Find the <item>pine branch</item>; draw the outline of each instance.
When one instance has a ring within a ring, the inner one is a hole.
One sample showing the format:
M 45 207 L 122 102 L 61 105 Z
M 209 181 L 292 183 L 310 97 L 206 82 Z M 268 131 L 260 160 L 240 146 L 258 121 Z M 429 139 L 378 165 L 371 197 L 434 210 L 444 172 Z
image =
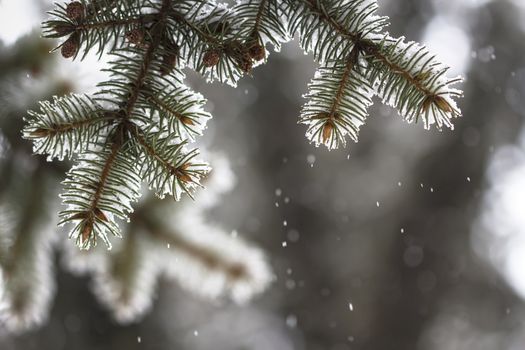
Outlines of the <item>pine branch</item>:
M 60 159 L 71 158 L 73 154 L 88 150 L 90 146 L 98 143 L 107 136 L 108 129 L 115 120 L 114 114 L 109 111 L 105 112 L 98 102 L 87 96 L 74 94 L 66 97 L 54 98 L 53 102 L 46 101 L 40 103 L 40 113 L 29 112 L 31 123 L 24 129 L 24 137 L 34 141 L 34 152 L 40 154 L 48 154 L 50 159 L 56 157 Z
M 178 200 L 183 192 L 191 194 L 207 171 L 206 164 L 193 162 L 196 152 L 183 153 L 183 142 L 174 143 L 174 139 L 183 137 L 182 133 L 168 133 L 172 130 L 158 132 L 159 120 L 146 118 L 143 112 L 148 108 L 155 113 L 165 116 L 168 105 L 173 112 L 177 108 L 188 113 L 183 120 L 187 126 L 198 118 L 208 115 L 197 108 L 204 102 L 199 98 L 180 106 L 176 97 L 189 99 L 196 97 L 185 90 L 178 90 L 179 94 L 160 106 L 161 97 L 151 91 L 166 87 L 166 82 L 176 80 L 182 74 L 163 72 L 164 63 L 155 55 L 165 46 L 166 24 L 172 1 L 164 0 L 155 15 L 155 20 L 145 35 L 147 45 L 140 45 L 115 52 L 117 58 L 112 64 L 110 70 L 112 80 L 99 85 L 101 89 L 94 99 L 84 98 L 92 103 L 70 114 L 63 112 L 75 109 L 75 105 L 67 104 L 73 97 L 58 100 L 52 105 L 46 105 L 46 115 L 32 114 L 36 119 L 26 133 L 27 137 L 44 139 L 39 145 L 41 150 L 70 156 L 74 152 L 83 151 L 79 164 L 69 172 L 63 199 L 68 208 L 60 213 L 62 223 L 75 222 L 70 238 L 75 236 L 78 245 L 85 249 L 95 246 L 99 236 L 110 248 L 108 233 L 120 237 L 120 231 L 114 218 L 127 219 L 128 213 L 132 211 L 130 203 L 138 198 L 139 177 L 143 178 L 156 188 L 160 197 L 169 192 Z M 109 116 L 110 125 L 104 130 L 107 134 L 88 135 L 86 128 L 96 125 L 101 116 Z M 56 149 L 57 144 L 63 145 L 65 138 L 68 142 L 60 149 Z M 139 167 L 134 164 L 134 159 L 143 161 Z M 173 124 L 172 129 L 180 130 L 180 125 Z
M 239 0 L 232 10 L 236 14 L 236 18 L 242 19 L 241 30 L 241 35 L 249 52 L 249 56 L 256 62 L 263 60 L 266 56 L 267 52 L 265 48 L 267 43 L 271 43 L 276 50 L 280 50 L 281 44 L 290 40 L 288 33 L 285 27 L 286 23 L 284 22 L 286 18 L 282 13 L 280 1 L 276 0 Z
M 158 220 L 147 219 L 141 222 L 145 227 L 162 254 L 162 260 L 172 262 L 162 265 L 162 270 L 168 276 L 178 281 L 185 288 L 204 297 L 211 298 L 228 298 L 238 303 L 243 303 L 267 288 L 272 279 L 265 257 L 259 250 L 251 246 L 238 237 L 234 237 L 218 229 L 203 222 L 198 213 L 190 208 L 177 216 L 177 229 L 170 229 L 160 224 Z
M 77 245 L 85 250 L 96 245 L 98 236 L 111 248 L 107 233 L 120 237 L 120 230 L 114 219 L 117 218 L 127 220 L 127 216 L 132 210 L 130 204 L 140 196 L 139 189 L 140 184 L 134 159 L 124 151 L 130 146 L 123 141 L 122 130 L 117 130 L 113 136 L 114 142 L 106 145 L 100 149 L 88 152 L 82 155 L 78 163 L 69 171 L 66 179 L 63 183 L 65 187 L 65 192 L 61 197 L 68 208 L 59 213 L 61 220 L 59 224 L 63 224 L 67 222 L 74 222 L 75 226 L 70 233 L 70 237 L 76 237 Z
M 303 50 L 312 53 L 321 66 L 310 85 L 300 122 L 308 125 L 307 136 L 312 142 L 334 148 L 346 145 L 346 135 L 357 141 L 359 129 L 366 121 L 372 95 L 379 95 L 384 102 L 397 108 L 406 121 L 416 121 L 421 117 L 426 127 L 433 124 L 452 127 L 452 119 L 461 115 L 453 100 L 462 93 L 449 87 L 460 80 L 445 78 L 446 69 L 422 47 L 382 33 L 387 18 L 377 16 L 377 2 L 373 0 L 239 0 L 230 8 L 211 0 L 149 1 L 102 0 L 95 2 L 72 2 L 52 12 L 53 18 L 45 24 L 47 36 L 68 37 L 61 47 L 63 57 L 75 57 L 82 49 L 85 54 L 95 47 L 100 51 L 109 50 L 114 59 L 109 67 L 110 80 L 99 84 L 100 91 L 92 98 L 72 96 L 42 105 L 42 113 L 31 113 L 24 137 L 35 140 L 35 151 L 62 158 L 81 152 L 81 164 L 92 162 L 93 169 L 85 173 L 76 168 L 69 173 L 65 198 L 75 208 L 62 214 L 64 222 L 74 220 L 77 224 L 73 232 L 79 244 L 86 248 L 94 244 L 98 235 L 107 241 L 106 231 L 120 235 L 117 225 L 105 216 L 108 208 L 99 207 L 113 192 L 125 194 L 125 205 L 117 206 L 113 215 L 124 219 L 131 210 L 129 203 L 137 198 L 139 179 L 147 181 L 160 197 L 170 193 L 178 200 L 184 192 L 191 196 L 209 170 L 206 164 L 196 161 L 197 150 L 185 151 L 185 144 L 201 134 L 210 115 L 202 110 L 204 99 L 185 87 L 181 70 L 186 65 L 207 77 L 209 81 L 217 80 L 235 85 L 237 80 L 266 58 L 267 43 L 277 48 L 298 33 Z M 112 183 L 114 174 L 125 168 L 133 179 L 128 191 Z M 74 200 L 77 187 L 81 191 Z
M 143 103 L 139 106 L 148 112 L 148 117 L 144 119 L 144 123 L 157 126 L 159 130 L 163 130 L 168 135 L 176 135 L 182 139 L 194 140 L 195 136 L 201 135 L 206 123 L 212 116 L 202 109 L 206 101 L 201 95 L 193 92 L 180 82 L 185 78 L 182 74 L 175 77 L 172 75 L 151 81 L 150 84 L 143 89 Z M 151 123 L 152 119 L 155 123 Z
M 71 57 L 76 58 L 78 53 L 83 50 L 82 59 L 92 50 L 97 50 L 97 54 L 101 55 L 106 50 L 112 50 L 122 46 L 126 33 L 130 33 L 142 27 L 153 20 L 155 16 L 140 13 L 140 7 L 133 1 L 101 0 L 89 3 L 85 1 L 73 1 L 66 6 L 58 4 L 56 9 L 49 13 L 54 18 L 45 22 L 43 28 L 44 37 L 55 38 L 68 37 L 59 47 L 64 57 Z
M 373 86 L 374 92 L 382 98 L 384 102 L 398 109 L 399 112 L 408 122 L 422 118 L 426 128 L 435 123 L 439 129 L 443 126 L 452 127 L 452 120 L 461 114 L 452 98 L 461 96 L 461 92 L 449 87 L 461 79 L 449 79 L 444 76 L 447 69 L 433 59 L 426 49 L 414 43 L 404 44 L 402 39 L 395 39 L 379 33 L 385 23 L 385 19 L 373 15 L 377 8 L 376 0 L 358 0 L 337 4 L 331 0 L 304 0 L 299 2 L 287 2 L 292 15 L 290 30 L 299 32 L 301 36 L 301 44 L 306 51 L 311 51 L 320 62 L 330 62 L 336 64 L 357 55 L 357 60 L 365 67 L 363 75 L 368 82 L 362 85 Z M 345 142 L 333 142 L 332 135 L 344 135 L 349 131 L 325 121 L 311 124 L 308 135 L 318 143 L 323 143 L 332 149 Z M 332 98 L 339 99 L 328 94 L 318 96 L 318 102 L 326 102 Z M 330 85 L 322 83 L 316 87 L 330 91 Z M 369 98 L 364 98 L 361 102 L 367 106 Z
M 158 260 L 156 251 L 147 240 L 144 232 L 133 229 L 127 233 L 127 239 L 117 251 L 107 259 L 104 265 L 94 276 L 93 290 L 100 302 L 111 311 L 115 319 L 122 323 L 128 323 L 135 320 L 151 308 L 154 298 L 156 283 L 159 274 L 157 266 Z
M 271 272 L 265 257 L 260 250 L 241 239 L 218 228 L 205 222 L 203 212 L 210 205 L 218 205 L 218 199 L 224 192 L 232 189 L 234 176 L 226 159 L 213 155 L 214 171 L 203 180 L 209 190 L 198 193 L 196 201 L 176 202 L 156 201 L 152 203 L 147 202 L 133 214 L 133 219 L 139 226 L 148 243 L 142 245 L 142 248 L 158 252 L 159 269 L 167 276 L 179 282 L 182 287 L 207 298 L 227 298 L 239 303 L 244 302 L 266 289 L 273 279 Z M 216 199 L 208 198 L 210 195 Z
M 368 58 L 370 63 L 368 74 L 369 78 L 375 84 L 377 93 L 385 103 L 397 108 L 399 112 L 409 122 L 422 118 L 426 128 L 435 123 L 440 130 L 443 126 L 453 128 L 452 119 L 462 115 L 452 98 L 462 96 L 461 90 L 451 89 L 451 85 L 461 82 L 461 78 L 448 79 L 445 75 L 448 68 L 437 62 L 434 57 L 423 47 L 413 42 L 405 43 L 402 38 L 396 39 L 386 36 L 380 40 L 379 48 L 367 47 Z
M 386 24 L 386 18 L 374 15 L 378 8 L 376 0 L 360 0 L 348 1 L 326 0 L 283 0 L 286 4 L 286 12 L 290 18 L 288 31 L 293 34 L 298 33 L 300 37 L 300 44 L 305 51 L 313 53 L 315 59 L 322 63 L 334 60 L 344 60 L 349 57 L 354 45 L 364 38 L 371 37 L 380 32 Z
M 239 262 L 232 262 L 226 260 L 216 252 L 208 247 L 199 246 L 199 245 L 185 240 L 177 234 L 172 232 L 170 233 L 156 229 L 149 232 L 156 239 L 165 244 L 168 244 L 172 248 L 181 251 L 206 269 L 213 271 L 218 271 L 224 274 L 227 280 L 235 281 L 250 278 L 248 271 L 246 271 L 246 267 Z
M 308 100 L 302 110 L 300 122 L 308 125 L 307 137 L 317 145 L 324 144 L 330 149 L 337 148 L 341 145 L 346 146 L 345 136 L 349 135 L 353 140 L 357 141 L 359 129 L 365 122 L 368 114 L 367 109 L 372 103 L 371 97 L 373 93 L 372 88 L 359 72 L 365 68 L 355 68 L 359 63 L 359 51 L 354 47 L 346 64 L 333 64 L 322 67 L 317 71 L 316 76 L 309 86 L 309 93 L 305 96 Z
M 47 317 L 50 302 L 55 289 L 52 277 L 52 262 L 48 257 L 51 253 L 54 240 L 52 232 L 47 226 L 49 225 L 46 208 L 50 209 L 46 204 L 50 183 L 43 169 L 40 165 L 33 173 L 29 179 L 30 186 L 26 190 L 30 190 L 31 196 L 24 196 L 26 199 L 22 206 L 21 214 L 9 235 L 12 241 L 6 255 L 0 263 L 4 281 L 4 292 L 0 291 L 0 323 L 5 324 L 9 331 L 19 332 L 43 322 Z M 17 196 L 12 202 L 20 199 L 20 191 Z
M 198 154 L 198 150 L 193 150 L 189 152 L 184 151 L 185 142 L 177 143 L 173 139 L 162 137 L 162 134 L 150 132 L 148 136 L 144 134 L 137 128 L 132 128 L 132 134 L 140 146 L 138 158 L 142 160 L 142 165 L 140 170 L 141 176 L 147 180 L 151 187 L 155 189 L 159 197 L 163 198 L 165 194 L 173 195 L 176 200 L 180 200 L 181 194 L 186 193 L 193 198 L 192 193 L 199 185 L 200 179 L 205 176 L 209 170 L 207 165 L 194 159 Z

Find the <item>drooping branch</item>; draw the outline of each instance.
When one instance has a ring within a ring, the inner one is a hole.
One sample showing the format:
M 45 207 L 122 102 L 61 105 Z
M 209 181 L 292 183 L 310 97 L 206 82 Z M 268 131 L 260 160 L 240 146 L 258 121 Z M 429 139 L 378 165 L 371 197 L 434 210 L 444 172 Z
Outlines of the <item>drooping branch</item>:
M 119 190 L 115 183 L 109 184 L 109 178 L 120 171 L 115 168 L 119 154 L 128 142 L 127 138 L 135 129 L 129 120 L 132 114 L 151 67 L 154 57 L 154 53 L 161 41 L 166 17 L 166 9 L 170 6 L 171 0 L 164 0 L 162 5 L 157 14 L 157 21 L 150 30 L 151 42 L 143 56 L 142 63 L 134 81 L 130 82 L 131 87 L 126 100 L 122 101 L 119 116 L 120 121 L 106 142 L 105 146 L 108 151 L 104 160 L 97 163 L 96 171 L 92 174 L 94 178 L 87 178 L 83 173 L 86 169 L 71 172 L 72 179 L 69 183 L 69 190 L 66 195 L 65 202 L 80 207 L 60 213 L 64 218 L 61 223 L 69 221 L 79 221 L 73 232 L 78 232 L 77 239 L 81 247 L 89 247 L 96 244 L 96 238 L 95 227 L 100 226 L 105 227 L 115 235 L 119 235 L 118 228 L 104 212 L 104 205 L 99 204 L 102 200 L 109 201 L 108 197 Z M 82 200 L 88 200 L 89 204 L 78 202 L 77 196 L 74 192 L 79 189 L 75 182 L 83 178 L 88 181 L 84 189 L 85 197 L 81 197 Z M 115 215 L 125 216 L 126 205 L 121 209 L 115 209 Z M 106 236 L 103 232 L 98 232 L 104 239 L 108 243 Z M 133 200 L 134 195 L 128 198 Z
M 308 125 L 307 136 L 310 140 L 318 145 L 323 144 L 331 149 L 346 144 L 345 137 L 347 134 L 356 142 L 360 126 L 364 124 L 368 114 L 368 108 L 372 103 L 372 88 L 368 81 L 359 73 L 364 67 L 358 68 L 359 62 L 359 50 L 354 46 L 347 61 L 342 63 L 336 63 L 322 66 L 309 86 L 310 90 L 306 97 L 308 99 L 302 111 L 301 123 Z
M 352 32 L 334 18 L 328 15 L 325 9 L 321 7 L 319 2 L 316 0 L 307 0 L 307 3 L 312 12 L 316 14 L 319 18 L 321 20 L 326 23 L 339 35 L 348 39 L 365 57 L 372 58 L 386 65 L 394 74 L 398 74 L 408 81 L 417 89 L 426 95 L 433 95 L 433 92 L 423 85 L 421 80 L 418 79 L 403 67 L 393 62 L 382 52 L 383 48 L 381 44 L 366 38 L 367 32 Z M 382 27 L 382 23 L 378 23 L 376 27 L 367 28 L 369 32 Z
M 360 63 L 354 66 L 360 68 L 360 73 L 374 88 L 374 92 L 382 98 L 384 102 L 395 107 L 406 120 L 412 121 L 422 117 L 426 128 L 435 123 L 439 128 L 443 126 L 452 127 L 451 119 L 461 115 L 452 99 L 462 94 L 449 86 L 461 80 L 457 79 L 447 79 L 444 75 L 447 69 L 435 61 L 425 48 L 413 43 L 405 44 L 402 39 L 394 39 L 378 32 L 384 24 L 383 18 L 373 16 L 378 6 L 374 1 L 360 0 L 343 4 L 336 4 L 327 0 L 306 0 L 299 2 L 288 2 L 293 19 L 291 28 L 298 31 L 302 36 L 302 43 L 305 48 L 312 51 L 320 62 L 339 62 L 356 53 Z M 332 142 L 326 143 L 331 135 L 337 131 L 331 123 L 326 123 L 323 130 L 319 135 L 325 144 L 335 146 Z M 342 90 L 337 90 L 333 100 L 338 101 Z M 321 36 L 318 42 L 313 43 L 317 35 Z M 337 34 L 329 38 L 330 32 Z

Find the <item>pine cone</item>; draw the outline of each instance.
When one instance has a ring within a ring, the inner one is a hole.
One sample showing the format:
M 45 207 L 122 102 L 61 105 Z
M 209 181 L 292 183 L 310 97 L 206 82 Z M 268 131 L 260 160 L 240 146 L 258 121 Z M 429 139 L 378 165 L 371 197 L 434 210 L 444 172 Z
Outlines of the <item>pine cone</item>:
M 220 55 L 219 51 L 214 49 L 209 49 L 211 50 L 206 51 L 203 58 L 203 64 L 207 67 L 212 67 L 218 64 L 220 59 Z
M 266 52 L 264 47 L 258 43 L 256 43 L 249 47 L 248 52 L 249 55 L 253 60 L 258 61 L 263 60 L 265 57 Z
M 237 62 L 239 67 L 243 72 L 248 73 L 252 70 L 253 64 L 251 57 L 248 55 L 244 55 L 238 59 Z
M 334 132 L 334 125 L 330 121 L 323 126 L 322 135 L 322 142 L 325 143 L 332 137 L 332 133 Z
M 74 20 L 78 20 L 82 18 L 83 18 L 85 9 L 83 4 L 81 2 L 77 1 L 72 1 L 74 2 L 69 3 L 66 8 L 66 14 L 69 19 Z
M 126 39 L 131 43 L 137 45 L 141 44 L 143 42 L 144 38 L 144 34 L 142 30 L 138 29 L 133 29 L 125 34 Z
M 61 47 L 61 53 L 64 58 L 69 58 L 75 56 L 79 49 L 80 44 L 79 40 L 79 36 L 73 34 L 65 41 Z

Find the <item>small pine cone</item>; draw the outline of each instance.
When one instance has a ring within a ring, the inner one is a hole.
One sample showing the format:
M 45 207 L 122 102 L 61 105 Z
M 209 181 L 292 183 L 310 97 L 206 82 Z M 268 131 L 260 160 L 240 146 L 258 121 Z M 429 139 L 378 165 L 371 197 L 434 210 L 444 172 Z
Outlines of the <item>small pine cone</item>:
M 446 99 L 441 96 L 437 95 L 434 99 L 434 102 L 438 108 L 442 111 L 446 113 L 451 113 L 454 111 L 451 105 L 446 100 Z
M 66 14 L 69 19 L 74 20 L 78 20 L 82 18 L 83 18 L 85 9 L 83 4 L 81 2 L 77 1 L 72 1 L 74 2 L 69 3 L 66 8 Z
M 185 170 L 188 166 L 189 165 L 185 164 L 177 170 L 175 174 L 179 181 L 187 183 L 189 183 L 193 182 L 193 179 L 191 177 Z
M 92 222 L 89 222 L 85 223 L 81 230 L 80 235 L 81 233 L 81 242 L 83 243 L 87 241 L 91 236 L 93 229 L 93 224 Z
M 207 67 L 212 67 L 218 64 L 220 59 L 220 54 L 218 50 L 211 49 L 207 51 L 206 51 L 203 57 L 203 64 Z
M 126 39 L 131 43 L 137 45 L 141 44 L 143 42 L 144 38 L 144 34 L 142 30 L 138 29 L 133 29 L 125 34 Z
M 194 121 L 190 118 L 185 116 L 181 116 L 180 119 L 180 120 L 183 124 L 187 126 L 191 126 L 195 125 Z
M 63 43 L 61 49 L 61 53 L 64 58 L 69 58 L 75 56 L 79 49 L 80 44 L 79 42 L 79 38 L 78 36 L 73 34 Z
M 334 125 L 331 123 L 333 122 L 328 122 L 323 126 L 322 135 L 322 142 L 325 143 L 332 137 L 332 133 L 334 132 Z
M 248 53 L 251 58 L 256 61 L 260 61 L 264 59 L 266 54 L 265 49 L 263 46 L 257 43 L 253 45 L 248 49 Z
M 248 56 L 241 56 L 243 57 L 239 59 L 238 62 L 239 67 L 243 72 L 248 73 L 252 70 L 253 64 L 253 63 L 250 57 Z

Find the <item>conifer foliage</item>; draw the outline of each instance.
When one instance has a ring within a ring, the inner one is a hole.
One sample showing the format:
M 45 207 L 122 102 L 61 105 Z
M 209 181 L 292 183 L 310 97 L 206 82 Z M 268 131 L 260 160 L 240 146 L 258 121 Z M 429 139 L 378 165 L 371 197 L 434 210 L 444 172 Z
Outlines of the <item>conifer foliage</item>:
M 57 221 L 59 182 L 67 168 L 63 162 L 48 162 L 42 157 L 34 157 L 29 143 L 19 138 L 23 122 L 20 117 L 28 110 L 36 107 L 36 99 L 50 100 L 52 95 L 62 96 L 81 89 L 75 72 L 64 72 L 59 58 L 49 54 L 51 41 L 41 38 L 36 31 L 5 47 L 0 41 L 0 80 L 8 83 L 0 85 L 0 146 L 2 153 L 0 160 L 0 333 L 25 331 L 41 325 L 48 320 L 56 289 L 55 274 L 55 253 L 59 253 L 63 270 L 90 277 L 93 295 L 119 323 L 135 322 L 141 319 L 154 303 L 159 278 L 168 283 L 175 282 L 196 296 L 221 301 L 246 302 L 266 289 L 274 279 L 272 270 L 262 250 L 243 239 L 240 234 L 223 230 L 218 223 L 209 223 L 207 211 L 225 201 L 221 196 L 235 186 L 235 176 L 226 157 L 215 152 L 207 154 L 214 169 L 203 181 L 206 190 L 195 193 L 195 201 L 158 200 L 150 191 L 140 198 L 131 217 L 133 224 L 122 227 L 126 240 L 114 240 L 112 251 L 106 251 L 104 244 L 89 250 L 80 250 L 57 234 Z M 78 100 L 85 105 L 90 105 L 90 100 Z M 75 172 L 81 175 L 84 168 L 80 166 Z M 43 102 L 42 106 L 50 106 L 51 102 Z M 26 76 L 31 71 L 31 80 Z M 180 94 L 187 94 L 182 88 Z
M 127 220 L 140 193 L 140 182 L 145 181 L 161 197 L 167 194 L 178 200 L 184 194 L 192 196 L 209 170 L 207 164 L 198 159 L 198 150 L 190 148 L 190 142 L 202 133 L 210 116 L 203 108 L 205 99 L 184 85 L 183 69 L 187 67 L 204 75 L 209 80 L 235 85 L 238 80 L 267 59 L 269 46 L 279 51 L 281 44 L 298 35 L 301 47 L 321 65 L 311 83 L 299 122 L 307 125 L 307 138 L 317 145 L 323 144 L 331 149 L 345 145 L 347 136 L 357 141 L 359 130 L 366 120 L 374 95 L 397 109 L 407 122 L 422 120 L 425 126 L 452 127 L 452 120 L 461 114 L 454 101 L 462 92 L 449 87 L 461 79 L 446 78 L 446 69 L 421 45 L 392 37 L 384 31 L 388 18 L 376 15 L 376 0 L 238 0 L 231 6 L 212 0 L 93 0 L 71 2 L 57 6 L 44 26 L 44 36 L 63 40 L 58 48 L 64 58 L 81 59 L 91 52 L 108 53 L 113 57 L 109 70 L 110 80 L 99 83 L 99 91 L 92 96 L 70 95 L 41 105 L 40 111 L 30 113 L 23 136 L 34 141 L 35 152 L 45 154 L 52 158 L 74 158 L 76 163 L 66 176 L 62 198 L 67 208 L 60 213 L 61 223 L 72 223 L 71 235 L 80 247 L 86 249 L 95 246 L 99 237 L 110 247 L 109 235 L 121 236 L 116 218 Z

